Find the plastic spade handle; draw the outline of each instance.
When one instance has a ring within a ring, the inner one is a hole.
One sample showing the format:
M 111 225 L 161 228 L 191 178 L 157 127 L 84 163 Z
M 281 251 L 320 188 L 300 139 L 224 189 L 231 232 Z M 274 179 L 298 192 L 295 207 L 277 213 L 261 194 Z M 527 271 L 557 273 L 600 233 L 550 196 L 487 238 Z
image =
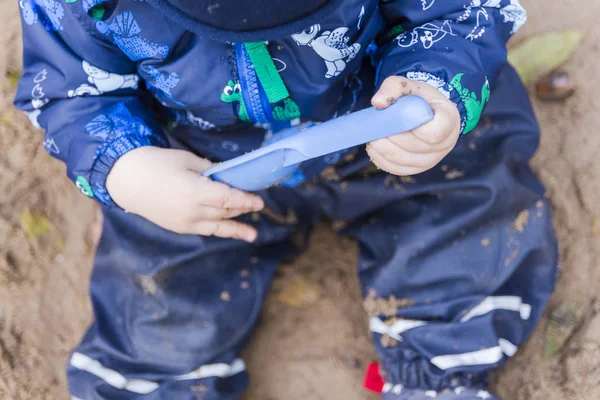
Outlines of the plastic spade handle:
M 423 99 L 417 96 L 407 96 L 399 99 L 389 107 L 383 110 L 379 110 L 372 107 L 316 125 L 302 131 L 292 128 L 295 132 L 290 136 L 244 155 L 219 164 L 205 171 L 203 175 L 244 190 L 257 190 L 275 184 L 293 171 L 293 166 L 305 161 L 396 134 L 406 132 L 425 124 L 433 118 L 433 112 L 429 104 Z
M 310 128 L 294 136 L 282 140 L 282 147 L 294 149 L 298 152 L 286 158 L 285 166 L 322 156 L 400 133 L 407 132 L 424 124 L 433 118 L 433 112 L 429 104 L 422 98 L 415 96 L 408 96 L 399 99 L 392 105 L 383 111 L 372 107 L 325 122 Z

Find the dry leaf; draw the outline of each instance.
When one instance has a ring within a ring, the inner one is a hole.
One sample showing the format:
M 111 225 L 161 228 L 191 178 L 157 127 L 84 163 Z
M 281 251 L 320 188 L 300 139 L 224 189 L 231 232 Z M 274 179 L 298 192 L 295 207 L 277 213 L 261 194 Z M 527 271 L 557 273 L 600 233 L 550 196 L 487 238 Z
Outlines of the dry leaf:
M 564 304 L 551 312 L 545 334 L 544 353 L 544 357 L 550 357 L 557 353 L 567 342 L 581 322 L 581 313 L 575 305 L 571 304 Z
M 26 232 L 28 240 L 32 240 L 38 237 L 46 234 L 52 231 L 53 227 L 52 223 L 43 215 L 36 211 L 31 211 L 26 209 L 21 212 L 20 219 L 20 225 L 22 229 Z
M 538 77 L 559 67 L 569 60 L 584 36 L 583 31 L 573 30 L 547 33 L 534 36 L 527 39 L 522 43 L 511 49 L 508 56 L 509 61 L 515 68 L 526 85 L 528 85 L 535 81 Z
M 6 114 L 2 114 L 1 116 L 0 114 L 0 125 L 9 126 L 13 125 L 11 120 Z
M 295 278 L 290 281 L 284 283 L 284 286 L 280 293 L 277 295 L 277 299 L 282 303 L 295 308 L 305 308 L 317 302 L 320 296 L 320 290 L 315 284 L 308 282 L 301 278 Z
M 21 77 L 21 74 L 16 72 L 9 72 L 6 77 L 8 79 L 7 80 L 12 88 L 16 88 Z

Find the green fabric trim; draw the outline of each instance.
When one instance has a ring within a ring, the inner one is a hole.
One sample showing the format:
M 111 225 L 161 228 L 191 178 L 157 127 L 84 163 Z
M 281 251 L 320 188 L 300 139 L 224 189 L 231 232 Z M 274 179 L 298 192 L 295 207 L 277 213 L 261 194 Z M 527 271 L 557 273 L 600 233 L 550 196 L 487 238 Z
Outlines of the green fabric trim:
M 264 90 L 269 101 L 273 105 L 278 104 L 273 109 L 273 115 L 275 120 L 291 120 L 300 118 L 300 110 L 296 103 L 291 99 L 288 91 L 276 67 L 265 43 L 263 42 L 251 42 L 249 43 L 244 43 L 245 48 L 255 69 L 256 74 Z M 283 105 L 279 102 L 283 101 Z
M 463 72 L 458 74 L 456 74 L 449 84 L 452 87 L 456 90 L 460 97 L 466 112 L 466 125 L 463 131 L 465 134 L 473 130 L 477 125 L 481 116 L 484 107 L 490 97 L 490 92 L 488 79 L 486 78 L 481 91 L 481 100 L 478 100 L 477 94 L 462 85 Z
M 265 43 L 263 42 L 252 42 L 250 43 L 245 43 L 244 45 L 253 64 L 257 75 L 270 103 L 273 104 L 283 100 L 290 95 L 274 63 Z
M 104 17 L 106 10 L 104 4 L 100 3 L 89 9 L 88 13 L 91 17 L 93 19 L 97 21 L 102 21 Z
M 275 120 L 282 121 L 290 121 L 301 117 L 299 106 L 298 108 L 297 104 L 289 97 L 283 100 L 283 107 L 280 105 L 275 106 L 272 111 Z

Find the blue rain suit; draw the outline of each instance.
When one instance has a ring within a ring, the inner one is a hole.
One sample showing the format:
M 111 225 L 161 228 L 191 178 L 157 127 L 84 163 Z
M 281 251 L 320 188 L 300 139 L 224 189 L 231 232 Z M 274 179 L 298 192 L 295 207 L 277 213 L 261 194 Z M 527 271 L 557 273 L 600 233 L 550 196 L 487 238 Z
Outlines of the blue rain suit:
M 45 132 L 44 146 L 50 154 L 66 162 L 68 175 L 84 195 L 100 201 L 105 218 L 90 285 L 95 320 L 69 361 L 69 386 L 73 399 L 238 399 L 248 382 L 241 356 L 278 263 L 300 251 L 291 234 L 306 231 L 323 217 L 336 221 L 341 233 L 357 239 L 360 245 L 359 269 L 373 338 L 386 377 L 386 398 L 395 398 L 400 387 L 438 391 L 449 387 L 485 387 L 489 371 L 502 365 L 529 336 L 553 290 L 557 269 L 557 250 L 543 188 L 527 165 L 538 144 L 538 128 L 526 94 L 515 72 L 506 63 L 505 41 L 525 22 L 526 15 L 517 0 L 345 0 L 344 6 L 300 32 L 257 42 L 235 43 L 204 38 L 180 20 L 141 0 L 24 0 L 19 3 L 23 22 L 24 71 L 14 104 Z M 270 211 L 240 218 L 257 227 L 259 240 L 251 245 L 239 241 L 171 233 L 117 207 L 105 187 L 106 176 L 118 158 L 140 146 L 178 147 L 215 161 L 227 160 L 259 147 L 269 133 L 299 123 L 324 121 L 368 106 L 372 95 L 386 77 L 398 75 L 433 85 L 458 106 L 465 135 L 448 157 L 430 172 L 402 179 L 373 169 L 363 148 L 312 160 L 282 185 L 260 192 Z M 264 80 L 263 70 L 276 71 L 275 83 Z M 394 307 L 368 306 L 385 303 Z

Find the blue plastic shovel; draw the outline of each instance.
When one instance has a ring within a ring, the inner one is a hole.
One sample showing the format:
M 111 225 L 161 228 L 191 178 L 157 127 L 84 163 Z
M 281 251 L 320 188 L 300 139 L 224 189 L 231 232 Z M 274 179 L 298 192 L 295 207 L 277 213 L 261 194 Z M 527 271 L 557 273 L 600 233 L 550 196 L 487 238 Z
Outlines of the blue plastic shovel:
M 292 128 L 278 133 L 283 139 L 243 155 L 216 165 L 205 171 L 202 175 L 245 191 L 255 191 L 267 188 L 281 182 L 295 172 L 302 162 L 403 132 L 407 132 L 424 124 L 433 118 L 433 112 L 429 104 L 422 98 L 413 95 L 400 98 L 387 109 L 379 110 L 372 107 L 319 124 L 303 130 Z

